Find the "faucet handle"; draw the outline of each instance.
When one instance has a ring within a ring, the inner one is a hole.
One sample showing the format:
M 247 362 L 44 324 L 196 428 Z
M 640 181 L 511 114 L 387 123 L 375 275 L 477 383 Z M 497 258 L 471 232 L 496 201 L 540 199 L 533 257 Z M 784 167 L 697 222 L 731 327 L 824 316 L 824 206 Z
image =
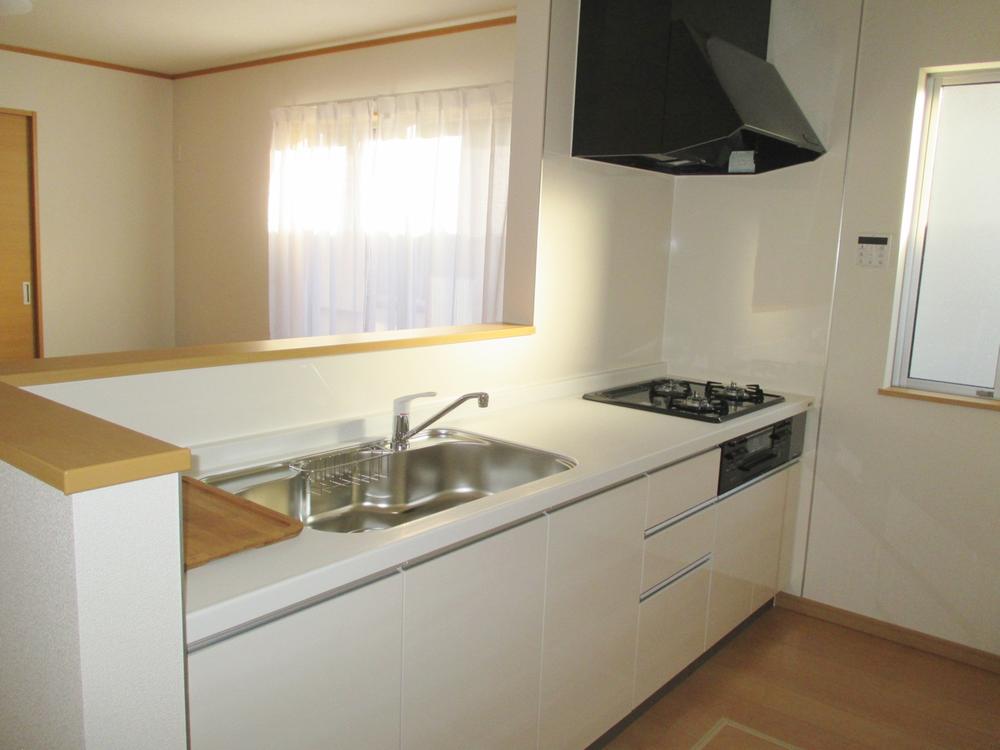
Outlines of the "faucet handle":
M 395 416 L 402 415 L 408 415 L 410 411 L 410 403 L 417 398 L 433 397 L 438 394 L 435 392 L 421 392 L 405 395 L 394 399 L 393 404 L 393 413 Z

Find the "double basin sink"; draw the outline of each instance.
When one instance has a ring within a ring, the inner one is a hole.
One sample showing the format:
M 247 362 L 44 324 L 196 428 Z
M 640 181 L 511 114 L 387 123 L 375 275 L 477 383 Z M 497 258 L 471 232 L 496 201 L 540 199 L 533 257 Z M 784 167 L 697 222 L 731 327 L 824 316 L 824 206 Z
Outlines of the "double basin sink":
M 471 433 L 442 428 L 429 430 L 414 437 L 406 450 L 392 451 L 374 443 L 348 450 L 331 452 L 205 478 L 208 483 L 299 520 L 317 530 L 343 533 L 375 531 L 394 527 L 570 469 L 577 464 L 571 458 Z

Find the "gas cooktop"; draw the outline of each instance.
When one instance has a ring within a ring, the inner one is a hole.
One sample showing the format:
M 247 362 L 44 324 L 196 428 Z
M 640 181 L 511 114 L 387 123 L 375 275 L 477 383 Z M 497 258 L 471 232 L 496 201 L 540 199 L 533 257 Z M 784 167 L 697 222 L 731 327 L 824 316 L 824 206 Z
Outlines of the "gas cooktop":
M 663 378 L 639 382 L 606 390 L 584 394 L 585 399 L 621 406 L 716 423 L 735 418 L 783 402 L 784 396 L 765 393 L 758 384 L 739 385 L 734 382 L 727 385 L 713 381 L 704 382 L 671 378 Z

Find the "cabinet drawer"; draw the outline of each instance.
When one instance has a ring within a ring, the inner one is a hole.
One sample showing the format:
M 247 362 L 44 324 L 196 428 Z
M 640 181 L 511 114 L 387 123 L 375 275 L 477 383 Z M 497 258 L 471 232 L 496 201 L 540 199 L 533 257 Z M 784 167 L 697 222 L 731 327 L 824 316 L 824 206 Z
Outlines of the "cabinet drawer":
M 712 551 L 715 533 L 716 505 L 710 505 L 690 516 L 646 538 L 644 542 L 644 555 L 641 591 L 645 592 L 683 568 Z
M 650 496 L 647 509 L 646 528 L 654 526 L 712 497 L 717 494 L 720 454 L 719 448 L 650 474 Z
M 710 557 L 702 564 L 642 601 L 640 605 L 639 635 L 637 653 L 636 686 L 633 704 L 637 706 L 702 654 L 705 648 L 705 634 L 711 563 Z
M 716 505 L 718 513 L 707 633 L 709 646 L 713 645 L 773 596 L 777 583 L 783 513 L 788 471 L 784 470 L 730 495 Z

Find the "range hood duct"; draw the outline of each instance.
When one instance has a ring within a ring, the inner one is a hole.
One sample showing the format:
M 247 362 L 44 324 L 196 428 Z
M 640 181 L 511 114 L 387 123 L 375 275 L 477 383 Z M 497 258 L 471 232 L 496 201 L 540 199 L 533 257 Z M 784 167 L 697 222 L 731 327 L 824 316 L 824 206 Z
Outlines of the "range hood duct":
M 682 19 L 669 22 L 669 39 L 651 54 L 648 45 L 648 31 L 642 51 L 626 65 L 608 64 L 608 50 L 619 50 L 617 43 L 597 42 L 581 33 L 577 77 L 577 97 L 574 121 L 573 155 L 618 164 L 679 175 L 760 173 L 813 160 L 826 151 L 773 64 L 717 36 L 703 36 Z M 617 108 L 623 118 L 642 116 L 653 121 L 641 124 L 619 122 L 616 128 L 608 109 Z M 643 102 L 623 101 L 622 96 L 643 98 Z

